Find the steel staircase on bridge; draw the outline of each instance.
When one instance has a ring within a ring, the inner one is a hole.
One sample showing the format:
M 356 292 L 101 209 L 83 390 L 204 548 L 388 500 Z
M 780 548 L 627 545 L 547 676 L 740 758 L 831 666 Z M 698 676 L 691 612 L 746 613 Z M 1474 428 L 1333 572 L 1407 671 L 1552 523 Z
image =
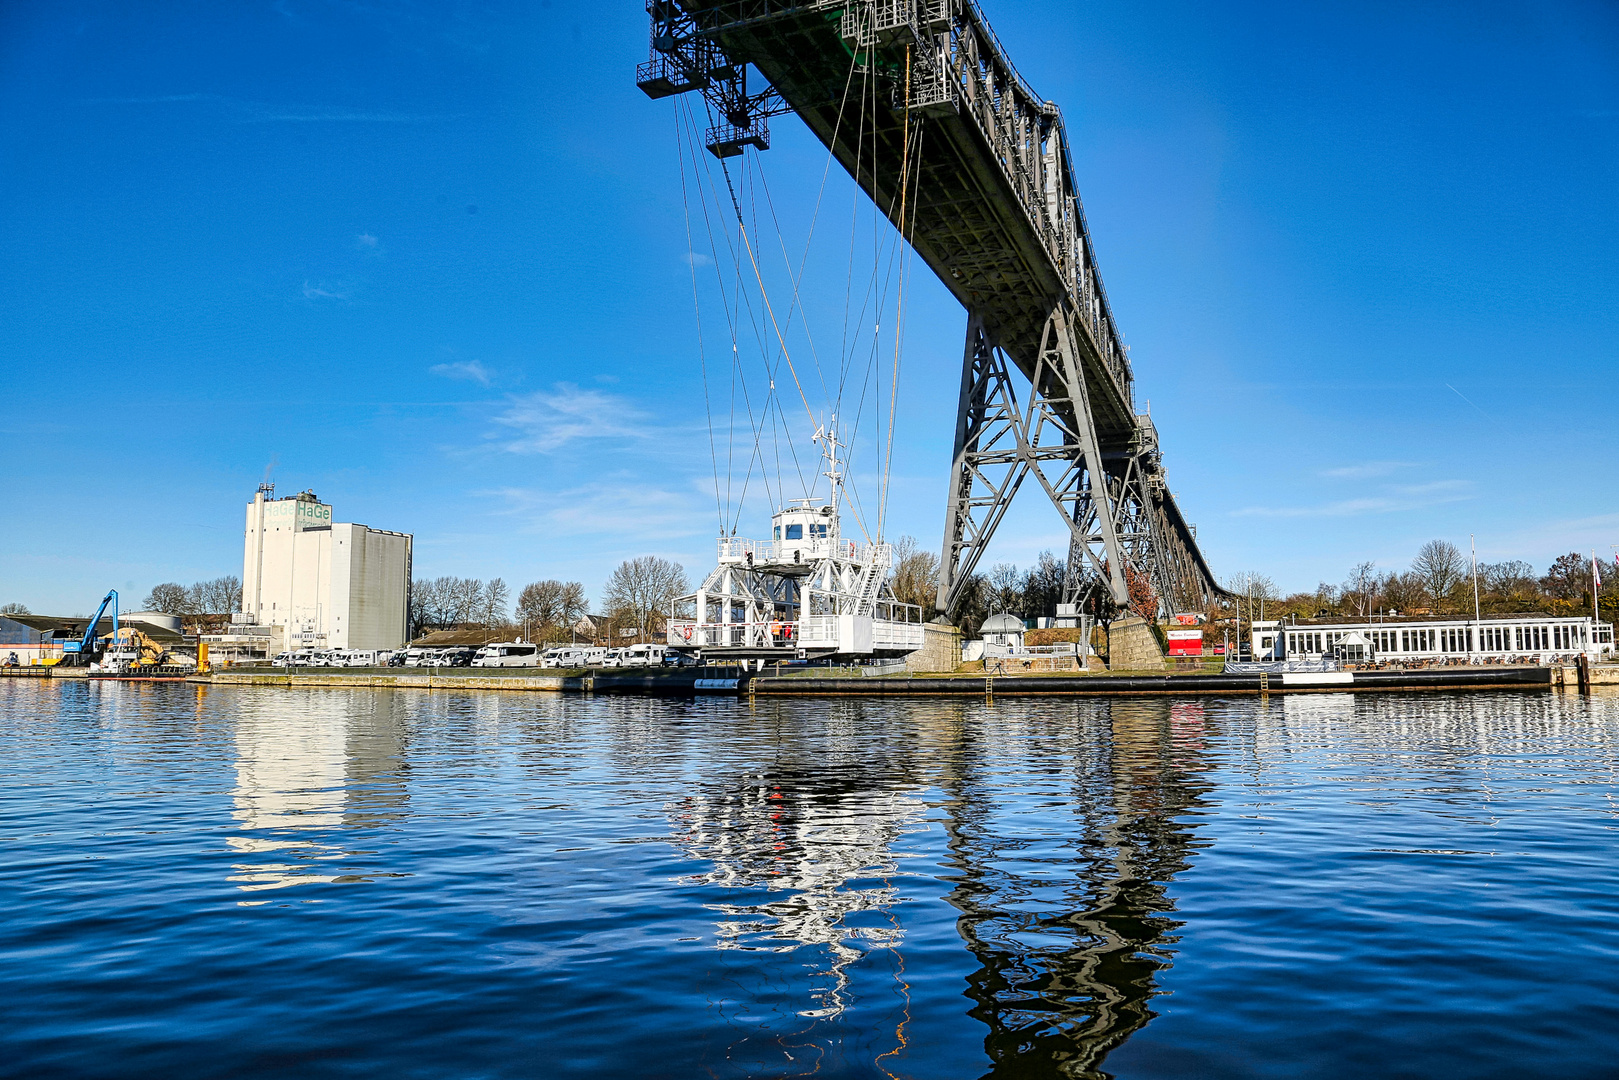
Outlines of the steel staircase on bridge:
M 720 158 L 769 147 L 769 117 L 792 111 L 800 116 L 965 307 L 968 318 L 938 599 L 941 609 L 953 610 L 1014 494 L 1032 477 L 1063 516 L 1071 535 L 1066 603 L 1101 596 L 1126 606 L 1132 577 L 1144 579 L 1168 609 L 1203 609 L 1222 593 L 1165 481 L 1155 427 L 1135 406 L 1130 359 L 1111 312 L 1076 186 L 1061 111 L 1038 97 L 1015 70 L 974 0 L 649 0 L 652 56 L 638 70 L 638 84 L 652 97 L 700 91 L 715 121 L 706 142 Z M 847 89 L 858 78 L 883 91 L 860 125 L 848 123 Z M 911 186 L 901 199 L 900 178 L 908 147 L 917 155 Z M 749 87 L 750 64 L 767 85 Z

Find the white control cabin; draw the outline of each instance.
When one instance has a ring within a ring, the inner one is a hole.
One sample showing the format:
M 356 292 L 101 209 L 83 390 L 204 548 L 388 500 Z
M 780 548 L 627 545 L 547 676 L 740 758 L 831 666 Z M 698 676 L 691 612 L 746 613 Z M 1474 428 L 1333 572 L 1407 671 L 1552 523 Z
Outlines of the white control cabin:
M 722 660 L 903 656 L 923 646 L 922 610 L 895 599 L 888 579 L 894 552 L 889 543 L 862 543 L 842 537 L 836 504 L 800 499 L 773 514 L 770 540 L 719 537 L 717 565 L 695 592 L 673 601 L 665 637 L 670 648 Z

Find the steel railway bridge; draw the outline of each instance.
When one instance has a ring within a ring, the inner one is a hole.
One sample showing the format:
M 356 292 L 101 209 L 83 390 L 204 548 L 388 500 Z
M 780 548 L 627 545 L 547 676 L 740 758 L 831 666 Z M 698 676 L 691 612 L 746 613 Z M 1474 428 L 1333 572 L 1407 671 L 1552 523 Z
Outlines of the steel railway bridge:
M 637 70 L 637 84 L 652 98 L 699 91 L 716 123 L 707 133 L 708 150 L 722 158 L 769 147 L 769 118 L 796 112 L 965 307 L 968 317 L 938 591 L 938 608 L 953 615 L 967 582 L 1018 489 L 1031 478 L 1061 514 L 1071 534 L 1065 600 L 1071 613 L 1094 597 L 1140 607 L 1145 584 L 1168 610 L 1201 610 L 1223 595 L 1166 483 L 1155 426 L 1134 404 L 1132 367 L 1109 306 L 1074 179 L 1061 111 L 1040 99 L 1015 70 L 974 0 L 649 0 L 651 58 Z M 851 74 L 868 79 L 880 92 L 857 124 L 846 113 Z

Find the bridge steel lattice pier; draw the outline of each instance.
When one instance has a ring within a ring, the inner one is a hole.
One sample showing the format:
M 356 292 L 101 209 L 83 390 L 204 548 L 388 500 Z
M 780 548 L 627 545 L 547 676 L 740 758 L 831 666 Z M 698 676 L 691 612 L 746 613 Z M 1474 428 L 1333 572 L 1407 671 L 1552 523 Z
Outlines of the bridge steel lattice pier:
M 652 55 L 638 70 L 638 84 L 652 97 L 700 91 L 716 121 L 706 142 L 720 158 L 769 147 L 769 118 L 791 111 L 802 118 L 962 304 L 968 317 L 937 604 L 951 614 L 1013 497 L 1031 478 L 1061 515 L 1070 533 L 1066 604 L 1104 595 L 1123 607 L 1144 582 L 1167 610 L 1200 610 L 1223 595 L 1166 483 L 1155 426 L 1134 404 L 1132 369 L 1103 287 L 1073 172 L 1062 114 L 1021 79 L 973 0 L 648 0 Z M 900 185 L 908 128 L 913 162 L 902 222 Z M 867 88 L 863 107 L 847 100 L 851 84 Z M 748 86 L 749 64 L 766 85 Z

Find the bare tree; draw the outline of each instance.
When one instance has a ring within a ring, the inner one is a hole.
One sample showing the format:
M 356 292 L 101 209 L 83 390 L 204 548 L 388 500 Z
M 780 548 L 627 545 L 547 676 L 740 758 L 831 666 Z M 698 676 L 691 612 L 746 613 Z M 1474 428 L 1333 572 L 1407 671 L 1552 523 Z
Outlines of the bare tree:
M 974 573 L 963 582 L 958 598 L 955 621 L 965 638 L 976 638 L 983 623 L 990 615 L 1000 612 L 990 610 L 988 599 L 990 587 L 984 574 Z
M 146 598 L 143 605 L 146 610 L 158 611 L 170 614 L 188 614 L 191 609 L 191 595 L 187 588 L 177 583 L 169 582 L 154 586 Z
M 1555 600 L 1570 601 L 1581 601 L 1587 599 L 1593 583 L 1592 566 L 1586 557 L 1575 551 L 1558 557 L 1550 566 L 1547 573 L 1540 581 L 1540 587 L 1547 596 Z
M 563 620 L 561 601 L 564 587 L 562 582 L 549 579 L 526 585 L 518 596 L 516 615 L 517 620 L 537 628 L 544 628 L 560 624 Z
M 890 584 L 896 598 L 902 602 L 922 607 L 925 620 L 934 614 L 937 595 L 939 566 L 937 554 L 919 549 L 915 537 L 900 536 L 894 543 L 894 564 L 891 571 Z
M 449 589 L 452 600 L 454 613 L 453 622 L 460 624 L 479 622 L 484 611 L 484 583 L 479 579 L 451 577 Z
M 1391 573 L 1383 579 L 1380 589 L 1383 605 L 1387 610 L 1397 612 L 1407 612 L 1421 605 L 1425 596 L 1425 588 L 1420 577 L 1414 572 L 1401 573 Z
M 0 606 L 0 615 L 27 615 L 32 614 L 24 604 L 12 602 Z
M 1412 564 L 1412 570 L 1420 579 L 1425 590 L 1436 606 L 1443 604 L 1450 593 L 1466 576 L 1468 563 L 1456 546 L 1444 540 L 1432 540 L 1422 546 Z
M 227 614 L 240 609 L 241 593 L 241 579 L 228 575 L 215 579 L 195 583 L 186 589 L 186 614 L 213 615 Z
M 487 626 L 504 625 L 507 621 L 507 608 L 510 597 L 510 590 L 502 578 L 497 577 L 484 584 L 482 591 L 479 618 Z
M 1057 604 L 1061 602 L 1066 578 L 1066 562 L 1055 557 L 1050 551 L 1042 551 L 1037 558 L 1035 565 L 1025 574 L 1021 615 L 1033 618 L 1055 615 Z
M 587 612 L 588 606 L 583 585 L 578 582 L 563 582 L 552 578 L 526 585 L 518 597 L 516 616 L 517 621 L 527 624 L 537 631 L 544 628 L 569 627 Z
M 1019 572 L 1016 566 L 1010 563 L 999 563 L 991 567 L 986 577 L 987 586 L 986 590 L 987 604 L 993 613 L 1008 612 L 1015 608 L 1020 608 L 1025 590 L 1027 575 Z
M 654 556 L 645 556 L 622 562 L 606 582 L 604 605 L 610 615 L 633 621 L 641 636 L 657 633 L 669 602 L 689 590 L 687 574 L 680 564 Z
M 1342 599 L 1352 608 L 1353 614 L 1364 617 L 1370 614 L 1378 596 L 1381 579 L 1373 562 L 1365 561 L 1353 567 L 1341 590 Z
M 233 575 L 225 575 L 211 582 L 214 592 L 213 601 L 215 605 L 212 610 L 222 613 L 236 612 L 242 610 L 243 589 L 241 579 Z
M 1478 566 L 1481 588 L 1494 600 L 1510 603 L 1514 597 L 1532 598 L 1539 586 L 1532 564 L 1519 560 L 1510 560 L 1497 563 L 1483 563 Z
M 1241 596 L 1245 599 L 1251 597 L 1256 600 L 1276 600 L 1279 594 L 1273 581 L 1267 576 L 1254 571 L 1244 571 L 1231 576 L 1227 579 L 1225 587 L 1228 591 Z
M 471 621 L 475 607 L 482 594 L 482 583 L 450 576 L 440 577 L 415 583 L 413 587 L 413 603 L 418 611 L 421 625 L 439 630 L 446 629 L 459 623 Z
M 560 606 L 560 624 L 571 625 L 588 614 L 588 602 L 583 585 L 579 582 L 565 582 L 563 586 L 559 602 Z

